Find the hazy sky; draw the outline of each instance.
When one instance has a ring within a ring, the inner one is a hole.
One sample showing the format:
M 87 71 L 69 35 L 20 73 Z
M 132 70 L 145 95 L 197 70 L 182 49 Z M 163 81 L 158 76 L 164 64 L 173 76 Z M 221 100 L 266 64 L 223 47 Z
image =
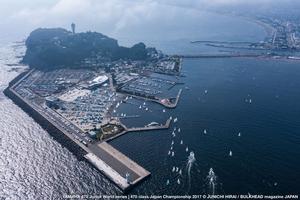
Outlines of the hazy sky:
M 179 22 L 184 19 L 184 23 L 191 21 L 201 19 L 201 12 L 206 9 L 214 7 L 224 8 L 230 6 L 239 6 L 256 8 L 252 5 L 260 5 L 258 7 L 269 6 L 270 2 L 281 3 L 288 2 L 288 0 L 29 0 L 0 0 L 0 19 L 1 31 L 0 36 L 2 40 L 6 38 L 15 38 L 19 39 L 24 38 L 34 29 L 40 27 L 60 27 L 69 28 L 71 22 L 76 22 L 79 31 L 92 30 L 102 32 L 106 34 L 116 36 L 126 32 L 130 31 L 131 27 L 153 27 L 158 29 L 159 24 L 171 24 Z M 168 29 L 173 27 L 168 25 Z M 164 29 L 163 25 L 159 27 Z

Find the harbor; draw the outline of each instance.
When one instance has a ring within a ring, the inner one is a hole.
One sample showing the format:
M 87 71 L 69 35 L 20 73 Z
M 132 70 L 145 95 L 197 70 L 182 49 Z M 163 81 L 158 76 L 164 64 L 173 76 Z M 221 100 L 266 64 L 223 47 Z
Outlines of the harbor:
M 85 72 L 78 70 L 73 71 L 63 70 L 51 72 L 48 76 L 42 72 L 33 69 L 23 73 L 11 82 L 4 92 L 11 99 L 46 130 L 58 141 L 75 155 L 78 159 L 87 161 L 121 189 L 124 193 L 151 175 L 151 173 L 109 144 L 114 139 L 131 132 L 136 132 L 169 129 L 172 121 L 172 117 L 170 117 L 163 123 L 152 122 L 142 126 L 128 127 L 119 120 L 124 118 L 139 118 L 139 115 L 124 115 L 116 117 L 110 114 L 115 110 L 112 108 L 117 107 L 128 99 L 127 95 L 116 92 L 113 84 L 112 77 L 108 75 L 98 75 L 91 71 Z M 155 102 L 168 108 L 175 108 L 178 102 L 182 91 L 181 88 L 176 97 L 172 97 L 165 102 L 158 98 L 155 100 L 136 95 L 130 95 L 130 98 L 143 99 L 147 101 Z M 161 87 L 156 84 L 166 84 L 166 88 L 175 86 L 176 82 L 167 80 L 163 80 L 156 78 L 151 78 L 153 82 L 151 86 Z M 71 87 L 67 92 L 59 90 L 63 84 L 69 87 L 70 82 L 60 76 L 67 76 L 71 73 L 73 84 L 77 84 L 81 86 Z M 95 82 L 81 80 L 92 79 L 96 76 L 98 80 L 104 80 L 105 83 L 95 87 Z M 93 136 L 94 130 L 99 131 L 95 134 L 101 134 L 100 138 Z M 106 85 L 106 76 L 109 81 Z M 94 84 L 91 89 L 89 84 Z M 143 108 L 147 111 L 149 108 Z M 49 96 L 55 94 L 55 96 Z

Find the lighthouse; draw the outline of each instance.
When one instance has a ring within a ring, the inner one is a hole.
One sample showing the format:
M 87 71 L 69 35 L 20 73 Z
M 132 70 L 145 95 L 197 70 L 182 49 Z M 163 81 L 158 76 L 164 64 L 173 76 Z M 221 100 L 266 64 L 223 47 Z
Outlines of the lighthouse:
M 75 24 L 73 23 L 71 24 L 72 32 L 74 35 L 75 33 Z

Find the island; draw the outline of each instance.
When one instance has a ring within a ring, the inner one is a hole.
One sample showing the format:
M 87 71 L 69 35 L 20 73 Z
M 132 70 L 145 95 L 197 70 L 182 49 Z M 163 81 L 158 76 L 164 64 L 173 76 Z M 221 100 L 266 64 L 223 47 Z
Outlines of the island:
M 96 32 L 77 33 L 60 28 L 40 28 L 31 32 L 25 43 L 27 50 L 22 62 L 28 65 L 29 69 L 12 80 L 3 93 L 11 99 L 46 130 L 58 141 L 72 152 L 78 159 L 87 161 L 105 175 L 125 192 L 150 175 L 148 171 L 110 145 L 110 141 L 129 132 L 147 131 L 152 130 L 168 129 L 171 123 L 176 123 L 177 119 L 169 115 L 162 124 L 152 121 L 140 127 L 129 127 L 123 123 L 122 119 L 138 117 L 127 115 L 118 111 L 122 104 L 131 104 L 146 113 L 150 111 L 145 102 L 151 102 L 162 107 L 162 112 L 168 114 L 166 110 L 176 108 L 182 92 L 181 85 L 184 84 L 179 77 L 183 76 L 181 72 L 181 58 L 177 56 L 168 56 L 153 48 L 146 47 L 145 43 L 139 43 L 130 47 L 119 46 L 117 40 Z

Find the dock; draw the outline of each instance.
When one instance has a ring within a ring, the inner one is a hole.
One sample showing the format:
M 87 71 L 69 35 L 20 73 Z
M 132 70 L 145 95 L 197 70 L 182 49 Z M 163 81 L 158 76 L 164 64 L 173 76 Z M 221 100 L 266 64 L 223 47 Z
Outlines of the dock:
M 157 130 L 168 129 L 169 127 L 171 122 L 171 118 L 169 118 L 166 122 L 166 123 L 161 125 L 151 126 L 137 127 L 127 128 L 127 132 L 130 132 L 145 131 Z
M 104 140 L 106 142 L 112 141 L 113 140 L 128 133 L 133 132 L 145 131 L 160 130 L 169 129 L 170 125 L 172 121 L 172 120 L 171 116 L 166 122 L 165 124 L 157 125 L 153 126 L 135 127 L 129 128 L 127 127 L 118 120 L 120 122 L 118 122 L 123 128 L 124 126 L 124 131 L 121 132 L 116 135 L 115 135 Z
M 114 148 L 106 142 L 100 142 L 102 143 L 95 144 L 90 146 L 91 152 L 85 155 L 85 158 L 91 162 L 91 163 L 124 191 L 129 190 L 131 187 L 150 175 L 150 172 L 149 172 L 143 168 L 123 154 Z M 126 178 L 126 174 L 130 175 Z

